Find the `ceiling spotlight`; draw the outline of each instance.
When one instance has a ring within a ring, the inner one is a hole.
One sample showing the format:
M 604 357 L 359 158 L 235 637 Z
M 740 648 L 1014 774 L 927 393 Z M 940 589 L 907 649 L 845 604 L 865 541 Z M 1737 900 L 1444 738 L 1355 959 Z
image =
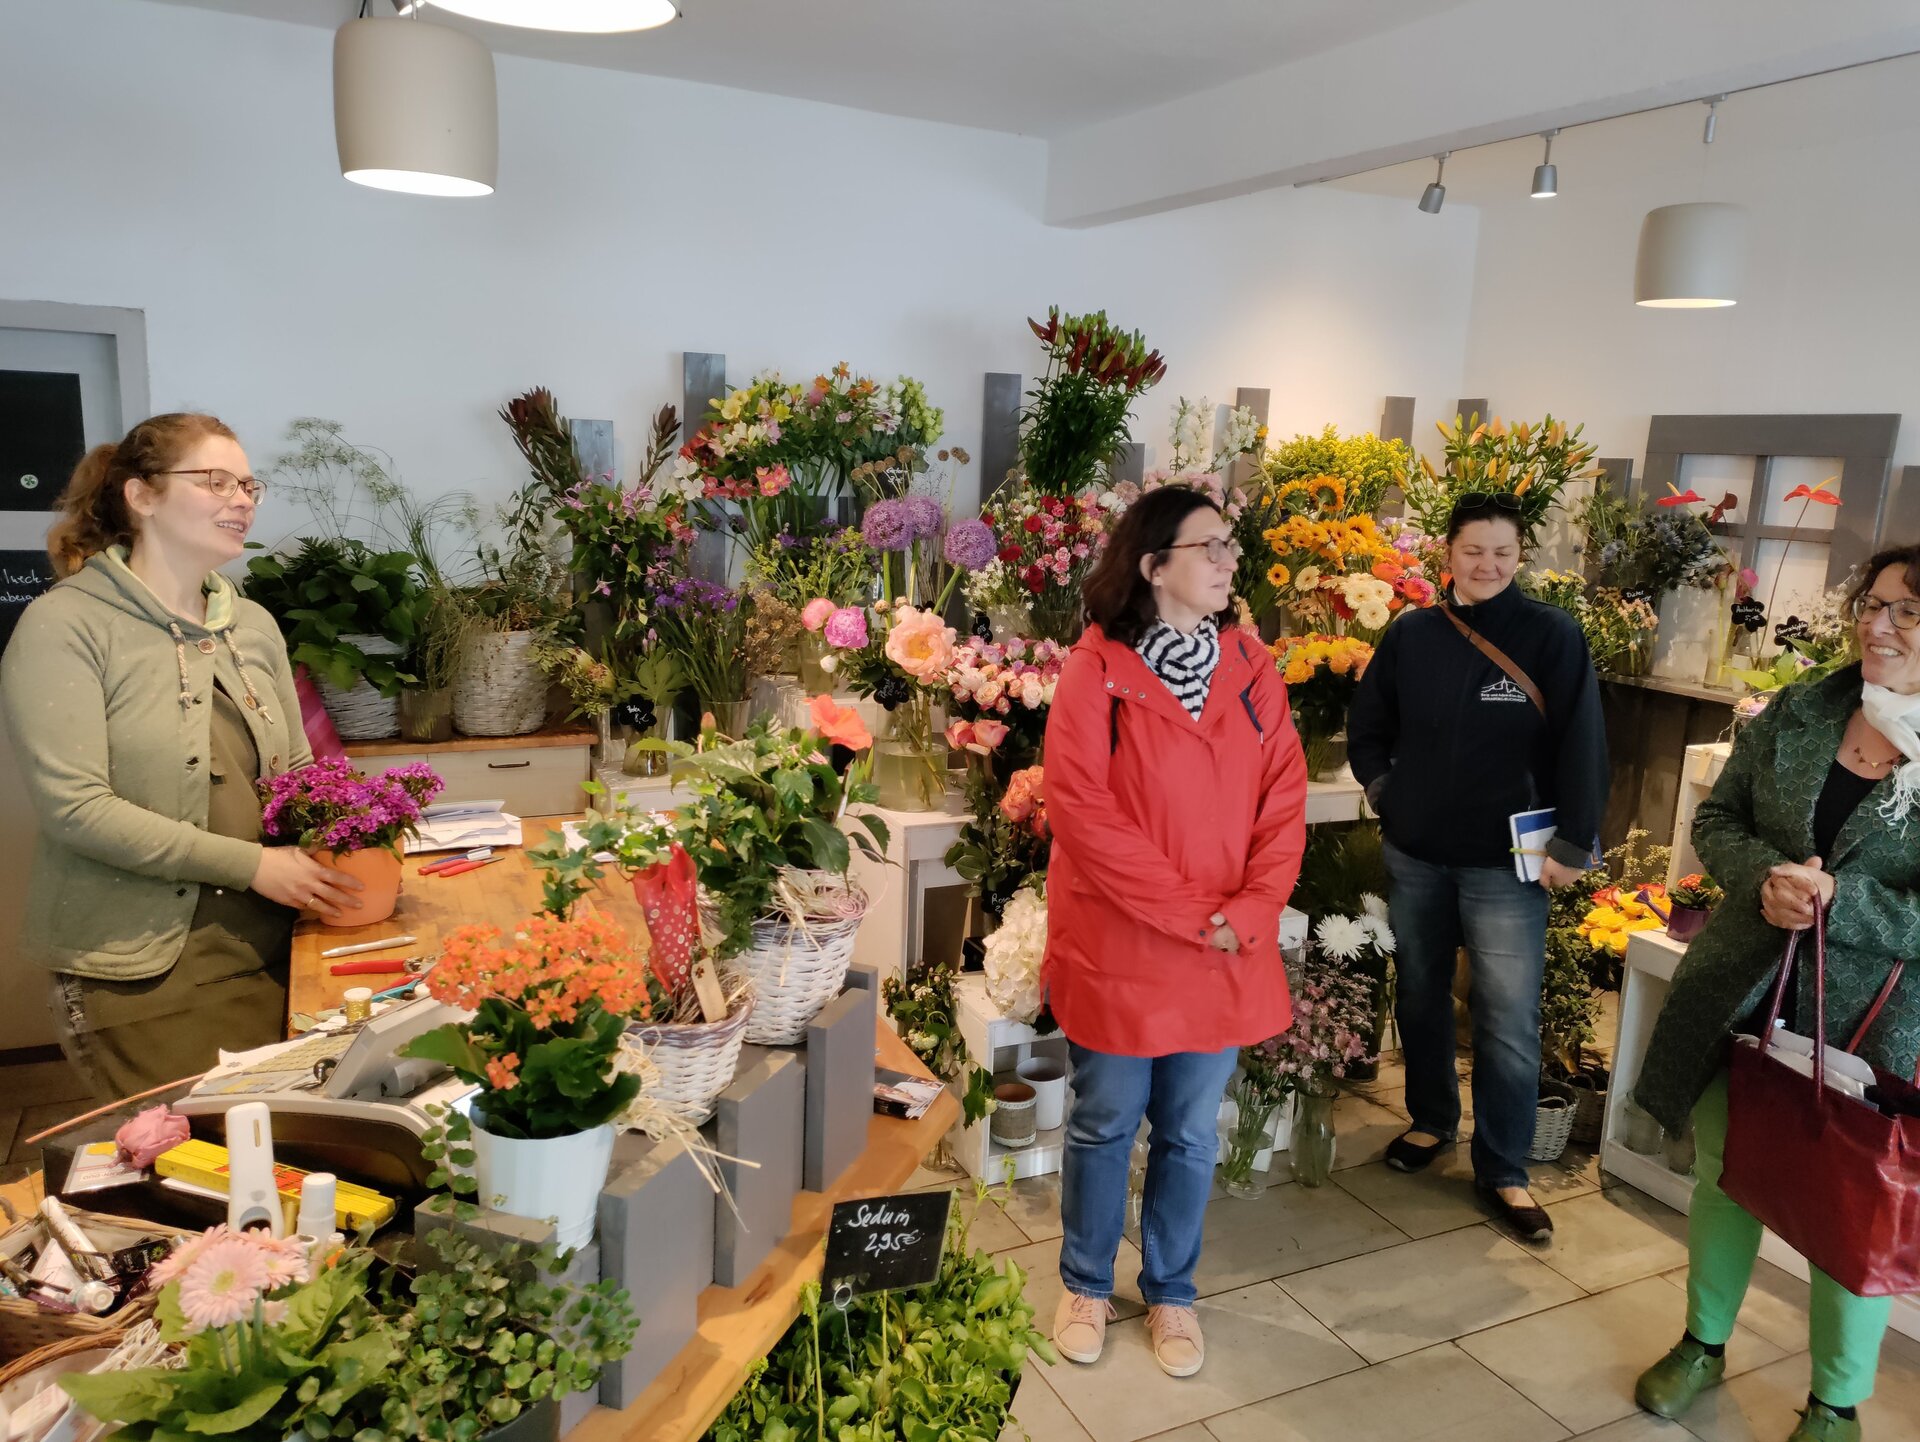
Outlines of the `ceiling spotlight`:
M 1435 215 L 1441 211 L 1445 197 L 1445 188 L 1443 183 L 1444 165 L 1451 152 L 1441 152 L 1436 156 L 1437 168 L 1435 180 L 1427 185 L 1419 202 L 1418 207 L 1421 212 Z
M 1557 195 L 1557 168 L 1551 161 L 1551 150 L 1553 139 L 1560 133 L 1558 129 L 1552 129 L 1542 133 L 1545 149 L 1542 163 L 1534 168 L 1530 194 L 1532 198 L 1549 198 Z
M 1651 308 L 1709 308 L 1735 305 L 1745 263 L 1747 226 L 1745 208 L 1730 203 L 1699 201 L 1655 208 L 1645 216 L 1640 234 L 1635 273 L 1635 302 Z M 1703 146 L 1710 146 L 1714 139 L 1719 97 L 1708 101 L 1708 115 L 1702 137 Z
M 492 56 L 479 40 L 446 26 L 399 18 L 363 18 L 348 21 L 336 34 L 334 53 L 334 114 L 339 165 L 345 179 L 375 188 L 439 196 L 484 196 L 495 188 L 498 147 L 497 104 Z
M 657 28 L 677 18 L 680 12 L 675 0 L 430 0 L 435 7 L 473 19 L 511 26 L 577 33 L 615 33 Z M 424 8 L 425 0 L 412 0 L 417 8 Z

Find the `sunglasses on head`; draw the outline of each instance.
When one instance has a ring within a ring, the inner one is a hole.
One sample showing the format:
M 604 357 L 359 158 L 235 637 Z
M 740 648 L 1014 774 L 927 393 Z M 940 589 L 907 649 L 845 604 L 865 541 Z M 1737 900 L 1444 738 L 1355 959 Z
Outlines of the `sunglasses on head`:
M 1519 496 L 1510 492 L 1469 491 L 1463 493 L 1457 498 L 1452 510 L 1452 518 L 1457 519 L 1462 516 L 1482 512 L 1497 512 L 1518 516 L 1523 510 L 1523 502 Z

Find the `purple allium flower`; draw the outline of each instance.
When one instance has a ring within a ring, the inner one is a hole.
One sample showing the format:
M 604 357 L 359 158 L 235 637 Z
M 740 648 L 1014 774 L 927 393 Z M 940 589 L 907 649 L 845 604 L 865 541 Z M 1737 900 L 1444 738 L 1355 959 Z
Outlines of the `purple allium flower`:
M 996 558 L 997 542 L 991 529 L 984 521 L 975 518 L 960 522 L 949 530 L 944 540 L 943 555 L 949 563 L 961 569 L 971 571 L 982 569 Z
M 946 523 L 945 508 L 933 497 L 922 495 L 912 495 L 902 498 L 901 502 L 911 519 L 911 540 L 929 540 L 939 536 Z
M 868 508 L 862 520 L 861 529 L 868 544 L 880 551 L 901 551 L 907 549 L 917 538 L 914 515 L 908 510 L 906 501 L 901 499 L 883 499 L 875 502 Z

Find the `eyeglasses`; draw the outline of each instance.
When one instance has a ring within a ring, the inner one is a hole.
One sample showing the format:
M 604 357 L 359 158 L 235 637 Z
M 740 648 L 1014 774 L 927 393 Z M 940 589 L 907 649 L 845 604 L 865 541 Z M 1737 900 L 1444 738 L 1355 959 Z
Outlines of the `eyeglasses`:
M 1868 624 L 1883 610 L 1888 612 L 1893 625 L 1899 630 L 1909 631 L 1920 625 L 1920 601 L 1901 599 L 1891 601 L 1869 594 L 1856 599 L 1851 608 L 1855 621 Z
M 1219 565 L 1231 562 L 1237 562 L 1241 554 L 1241 548 L 1235 540 L 1218 537 L 1210 537 L 1205 540 L 1171 545 L 1164 549 L 1171 550 L 1194 548 L 1204 548 L 1205 558 L 1210 564 Z
M 253 476 L 239 477 L 223 468 L 160 471 L 153 473 L 159 475 L 181 475 L 195 477 L 195 483 L 222 499 L 231 499 L 239 490 L 244 490 L 249 499 L 257 503 L 266 489 L 265 484 Z
M 1463 493 L 1457 498 L 1453 508 L 1453 515 L 1479 510 L 1496 509 L 1518 515 L 1523 509 L 1523 501 L 1518 495 L 1508 492 L 1469 491 Z

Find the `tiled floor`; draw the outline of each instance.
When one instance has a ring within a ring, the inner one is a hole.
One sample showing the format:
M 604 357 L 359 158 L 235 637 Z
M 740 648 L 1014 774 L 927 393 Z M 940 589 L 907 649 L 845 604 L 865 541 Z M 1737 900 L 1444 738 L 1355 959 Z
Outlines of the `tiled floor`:
M 48 1060 L 37 1055 L 32 1059 L 0 1066 L 0 1182 L 10 1181 L 38 1166 L 39 1148 L 25 1145 L 25 1139 L 92 1108 L 94 1104 L 69 1064 L 56 1056 Z
M 1588 1442 L 1784 1442 L 1808 1383 L 1806 1286 L 1762 1262 L 1729 1353 L 1729 1379 L 1678 1426 L 1635 1411 L 1632 1379 L 1678 1337 L 1684 1323 L 1685 1218 L 1600 1174 L 1591 1154 L 1570 1151 L 1562 1163 L 1535 1168 L 1534 1189 L 1556 1220 L 1556 1239 L 1544 1249 L 1520 1245 L 1496 1231 L 1473 1201 L 1464 1153 L 1418 1178 L 1379 1166 L 1379 1151 L 1401 1127 L 1396 1068 L 1336 1106 L 1340 1137 L 1333 1182 L 1313 1190 L 1292 1181 L 1283 1156 L 1266 1193 L 1251 1202 L 1219 1196 L 1210 1204 L 1199 1286 L 1209 1360 L 1199 1376 L 1178 1382 L 1161 1374 L 1148 1354 L 1135 1243 L 1123 1241 L 1117 1263 L 1119 1320 L 1110 1326 L 1107 1354 L 1097 1366 L 1029 1364 L 1005 1441 L 1103 1442 L 1537 1442 L 1580 1436 Z M 1058 1177 L 1026 1181 L 979 1208 L 973 1241 L 1020 1263 L 1043 1327 L 1060 1297 Z M 1869 1442 L 1920 1442 L 1920 1343 L 1889 1335 L 1876 1397 L 1861 1410 Z M 915 1186 L 952 1184 L 923 1171 Z

